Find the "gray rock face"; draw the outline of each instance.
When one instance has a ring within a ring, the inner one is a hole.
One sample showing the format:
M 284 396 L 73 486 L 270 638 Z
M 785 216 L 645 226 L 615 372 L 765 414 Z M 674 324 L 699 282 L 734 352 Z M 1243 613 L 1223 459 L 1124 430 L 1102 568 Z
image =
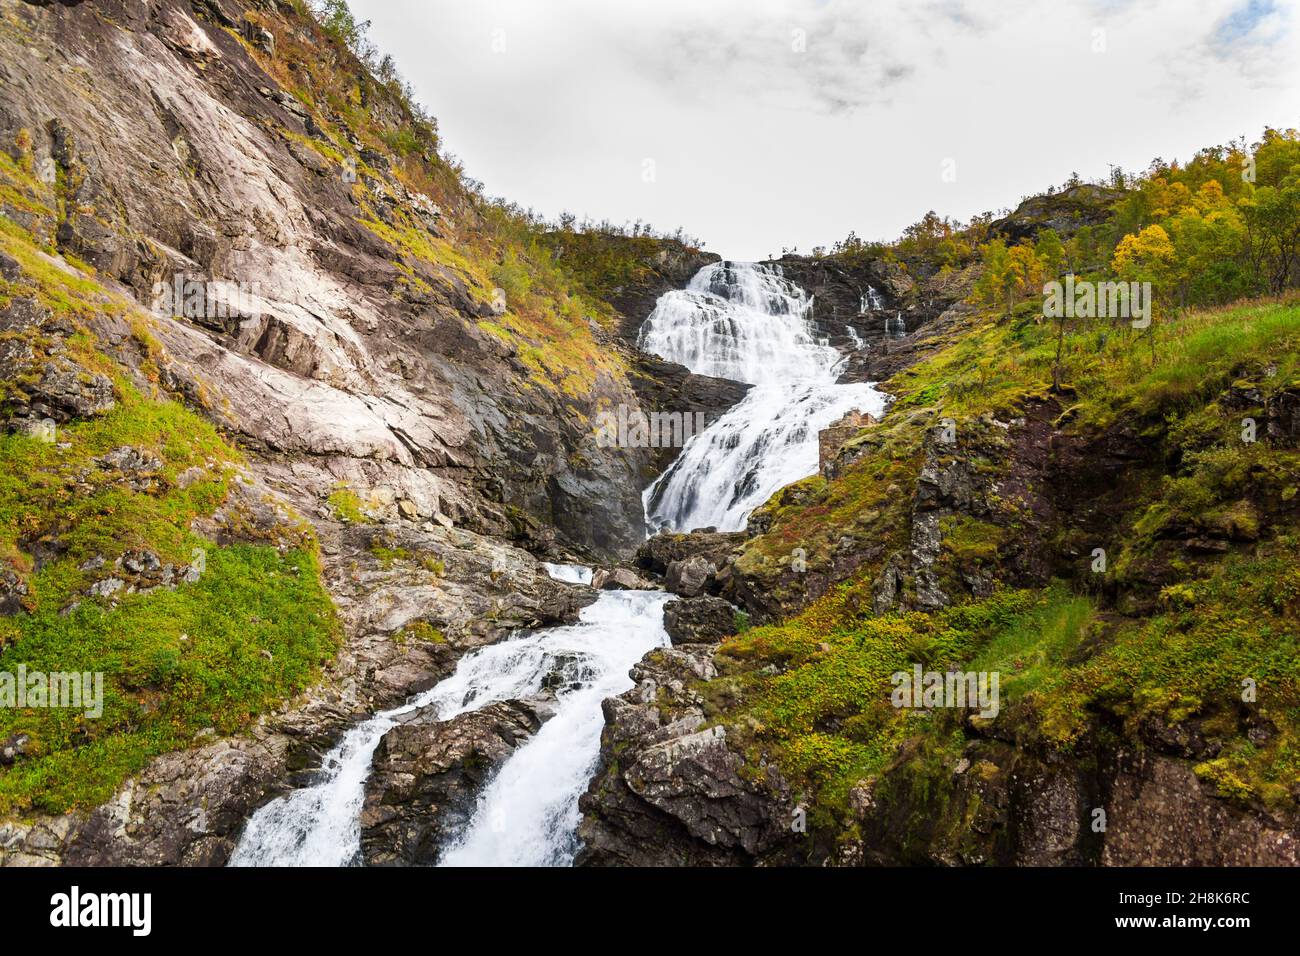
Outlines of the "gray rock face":
M 691 599 L 668 602 L 664 608 L 664 626 L 673 644 L 715 644 L 724 638 L 736 633 L 736 610 L 730 603 L 720 598 L 706 595 Z
M 441 722 L 429 718 L 433 715 L 417 713 L 412 719 L 385 734 L 374 756 L 361 817 L 361 852 L 367 865 L 431 865 L 437 863 L 445 835 L 462 831 L 475 810 L 477 794 L 511 753 L 538 730 L 550 714 L 543 701 L 501 701 Z
M 741 759 L 729 749 L 723 727 L 706 727 L 702 700 L 689 685 L 716 675 L 712 658 L 717 645 L 691 645 L 652 651 L 631 671 L 637 687 L 603 703 L 605 721 L 599 768 L 579 805 L 584 815 L 578 833 L 585 846 L 576 859 L 577 865 L 742 865 L 760 860 L 792 860 L 798 852 L 798 841 L 790 826 L 794 808 L 787 786 L 772 767 L 759 782 L 740 775 Z
M 702 556 L 694 555 L 687 558 L 669 563 L 665 577 L 665 585 L 668 590 L 687 598 L 696 597 L 705 591 L 719 567 Z
M 333 148 L 313 112 L 271 78 L 227 28 L 238 30 L 264 56 L 275 56 L 275 30 L 302 30 L 292 9 L 260 8 L 260 26 L 244 16 L 244 3 L 110 0 L 94 4 L 18 5 L 22 27 L 0 40 L 0 139 L 12 143 L 20 128 L 32 134 L 35 164 L 53 163 L 67 185 L 67 218 L 28 224 L 96 268 L 99 277 L 153 310 L 150 331 L 162 349 L 160 378 L 254 447 L 323 464 L 299 473 L 298 486 L 322 498 L 341 479 L 365 494 L 390 495 L 392 519 L 399 500 L 414 502 L 422 521 L 440 515 L 476 532 L 513 537 L 544 550 L 549 534 L 568 546 L 612 559 L 630 551 L 641 538 L 643 517 L 638 492 L 659 450 L 600 447 L 589 423 L 597 406 L 640 405 L 630 376 L 603 376 L 589 393 L 576 396 L 535 388 L 517 350 L 480 330 L 478 322 L 491 313 L 459 275 L 390 245 L 364 226 L 341 168 L 303 144 L 304 138 Z M 27 394 L 4 397 L 12 415 L 57 423 L 100 413 L 113 406 L 112 382 L 54 354 L 6 343 L 6 358 L 26 363 Z M 472 208 L 449 210 L 404 185 L 388 155 L 371 150 L 362 158 L 375 175 L 365 180 L 390 219 L 397 211 L 453 245 Z M 128 324 L 106 315 L 96 320 L 94 332 L 129 361 L 135 349 Z M 158 306 L 159 292 L 172 292 L 178 279 L 197 283 L 197 311 Z M 69 63 L 92 64 L 93 98 Z M 599 347 L 625 349 L 615 334 L 597 331 Z M 346 140 L 358 140 L 341 117 L 328 118 Z M 398 291 L 405 268 L 423 291 Z M 677 278 L 666 264 L 659 284 Z M 393 112 L 380 96 L 370 107 Z

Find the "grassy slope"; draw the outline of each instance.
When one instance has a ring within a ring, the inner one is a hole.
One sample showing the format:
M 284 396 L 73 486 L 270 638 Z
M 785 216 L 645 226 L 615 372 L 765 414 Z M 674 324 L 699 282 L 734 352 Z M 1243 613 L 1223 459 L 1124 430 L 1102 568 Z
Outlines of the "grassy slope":
M 844 823 L 849 788 L 882 773 L 901 751 L 956 754 L 963 736 L 952 712 L 899 712 L 889 706 L 890 674 L 920 661 L 929 669 L 1000 670 L 1004 718 L 1046 746 L 1069 751 L 1099 713 L 1108 713 L 1131 734 L 1146 720 L 1169 724 L 1192 720 L 1224 747 L 1195 769 L 1228 796 L 1265 805 L 1293 805 L 1300 769 L 1300 538 L 1294 501 L 1300 481 L 1300 454 L 1263 441 L 1263 408 L 1223 407 L 1236 394 L 1261 407 L 1271 394 L 1300 386 L 1300 302 L 1259 302 L 1189 315 L 1157 327 L 1154 362 L 1148 344 L 1126 327 L 1076 330 L 1065 341 L 1066 409 L 1057 426 L 1062 434 L 1084 437 L 1122 426 L 1162 453 L 1167 469 L 1141 477 L 1142 491 L 1114 532 L 1108 581 L 1127 617 L 1101 605 L 1084 573 L 1040 591 L 1009 590 L 929 616 L 911 612 L 872 616 L 870 584 L 884 561 L 871 562 L 791 621 L 743 632 L 721 648 L 722 679 L 705 686 L 722 720 L 754 759 L 774 758 L 828 824 Z M 892 523 L 909 519 L 894 498 L 909 499 L 924 430 L 945 416 L 970 429 L 988 411 L 1008 416 L 1048 394 L 1055 343 L 1052 328 L 1035 322 L 1027 309 L 1013 320 L 986 316 L 940 353 L 887 383 L 898 399 L 882 423 L 855 440 L 868 453 L 836 481 L 812 478 L 770 503 L 772 529 L 751 543 L 740 566 L 760 567 L 803 545 L 813 566 L 848 527 L 898 536 Z M 1168 547 L 1172 530 L 1213 532 L 1234 542 L 1226 558 L 1194 560 Z M 996 540 L 982 550 L 977 522 L 945 529 L 948 553 L 996 553 Z M 1162 586 L 1156 601 L 1127 608 L 1123 596 L 1149 582 L 1153 563 Z M 1243 717 L 1248 713 L 1276 729 L 1262 744 L 1247 740 Z M 1253 414 L 1260 423 L 1260 442 L 1241 441 L 1242 417 Z M 1258 684 L 1258 703 L 1242 704 L 1243 680 Z
M 241 454 L 207 422 L 158 390 L 152 358 L 141 369 L 154 379 L 144 387 L 103 355 L 81 319 L 96 311 L 128 318 L 144 353 L 156 348 L 143 317 L 101 287 L 87 267 L 68 272 L 40 253 L 51 252 L 13 219 L 0 215 L 0 249 L 18 261 L 26 278 L 17 284 L 0 283 L 0 302 L 29 295 L 77 327 L 65 343 L 78 366 L 112 379 L 117 406 L 105 416 L 60 427 L 57 446 L 19 433 L 0 437 L 0 566 L 15 571 L 28 589 L 26 614 L 0 619 L 0 669 L 101 670 L 106 674 L 104 717 L 90 721 L 59 710 L 0 710 L 0 741 L 26 735 L 26 755 L 0 773 L 0 815 L 98 804 L 153 755 L 187 745 L 203 727 L 231 732 L 277 701 L 306 687 L 338 640 L 331 605 L 320 583 L 314 542 L 308 532 L 293 528 L 280 540 L 219 549 L 190 530 L 191 519 L 211 515 L 226 499 Z M 484 307 L 504 290 L 507 309 L 477 324 L 512 348 L 524 372 L 522 384 L 573 399 L 587 399 L 598 381 L 624 375 L 624 356 L 599 342 L 596 331 L 616 318 L 595 287 L 634 274 L 657 243 L 576 242 L 561 261 L 544 233 L 517 212 L 483 200 L 454 164 L 439 155 L 435 128 L 414 114 L 397 83 L 381 83 L 335 38 L 300 12 L 293 30 L 278 15 L 249 14 L 277 34 L 276 56 L 267 56 L 230 31 L 258 63 L 311 112 L 324 138 L 278 130 L 287 143 L 314 151 L 328 177 L 353 170 L 358 222 L 387 244 L 403 277 L 394 290 L 397 297 L 427 294 L 435 281 L 457 285 Z M 148 548 L 165 563 L 188 564 L 200 550 L 207 567 L 199 582 L 109 603 L 84 595 L 88 586 L 111 571 L 83 572 L 86 559 L 101 555 L 110 564 L 129 548 Z M 47 224 L 61 214 L 66 183 L 44 184 L 34 174 L 29 140 L 0 149 L 0 209 Z M 443 209 L 442 236 L 424 229 L 410 206 L 384 202 L 381 174 L 351 145 L 338 117 L 365 147 L 384 153 L 403 187 L 429 196 Z M 126 443 L 158 457 L 164 464 L 155 489 L 135 492 L 91 460 Z M 35 542 L 56 543 L 61 555 L 36 569 L 30 552 Z M 341 488 L 331 500 L 341 513 L 361 519 L 354 495 Z M 31 385 L 7 374 L 0 383 L 0 402 Z M 182 490 L 175 478 L 195 466 L 206 473 Z M 31 339 L 39 355 L 51 342 L 38 330 Z
M 63 269 L 14 222 L 0 215 L 0 249 L 20 265 L 21 279 L 0 282 L 0 308 L 19 298 L 36 299 L 54 317 L 42 327 L 5 336 L 25 336 L 39 359 L 58 349 L 87 375 L 104 374 L 112 381 L 116 407 L 100 415 L 59 425 L 53 442 L 19 432 L 0 435 L 0 568 L 16 573 L 26 588 L 25 611 L 0 620 L 0 671 L 103 672 L 103 716 L 91 719 L 80 709 L 0 708 L 0 741 L 28 737 L 24 754 L 0 772 L 0 815 L 99 804 L 154 755 L 190 745 L 198 731 L 210 727 L 227 734 L 311 683 L 336 646 L 334 611 L 320 580 L 314 540 L 305 528 L 286 525 L 269 537 L 221 548 L 191 530 L 192 520 L 209 516 L 227 500 L 243 456 L 209 423 L 158 389 L 151 360 L 142 364 L 146 377 L 132 376 L 100 351 L 87 322 L 98 313 L 128 318 L 144 352 L 151 348 L 146 318 L 98 284 L 91 273 Z M 112 574 L 114 560 L 130 549 L 149 549 L 165 564 L 204 566 L 196 582 L 112 598 L 88 597 L 89 585 Z M 162 463 L 154 476 L 133 486 L 129 476 L 98 464 L 96 458 L 128 444 Z M 8 159 L 1 168 L 8 191 L 39 200 L 46 188 Z M 4 369 L 0 400 L 16 400 L 34 385 L 17 369 Z M 72 329 L 60 337 L 48 328 L 53 322 Z M 100 570 L 82 568 L 97 557 L 105 560 Z

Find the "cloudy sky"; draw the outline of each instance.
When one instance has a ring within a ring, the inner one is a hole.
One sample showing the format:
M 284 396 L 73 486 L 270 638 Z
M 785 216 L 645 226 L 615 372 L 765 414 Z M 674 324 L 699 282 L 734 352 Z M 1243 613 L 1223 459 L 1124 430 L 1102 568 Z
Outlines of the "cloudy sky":
M 488 190 L 552 216 L 562 211 L 620 222 L 640 219 L 666 231 L 680 226 L 726 257 L 748 260 L 833 242 L 853 230 L 865 238 L 891 239 L 930 208 L 958 218 L 1009 206 L 1077 171 L 1086 179 L 1106 175 L 1109 164 L 1143 169 L 1153 157 L 1186 158 L 1201 146 L 1257 135 L 1264 126 L 1300 127 L 1300 0 L 685 0 L 351 0 L 358 17 L 371 20 L 370 39 L 393 57 L 423 103 L 438 118 L 444 144 Z

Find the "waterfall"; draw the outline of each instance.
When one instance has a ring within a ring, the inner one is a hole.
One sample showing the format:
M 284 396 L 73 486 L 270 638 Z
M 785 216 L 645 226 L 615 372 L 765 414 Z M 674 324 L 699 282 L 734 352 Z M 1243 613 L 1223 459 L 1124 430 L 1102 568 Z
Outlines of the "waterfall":
M 871 312 L 878 311 L 883 308 L 883 301 L 873 286 L 868 285 L 867 290 L 861 295 L 859 315 L 865 315 Z
M 229 863 L 233 866 L 357 865 L 361 862 L 359 818 L 373 755 L 384 734 L 416 710 L 429 707 L 440 721 L 500 700 L 529 697 L 558 684 L 554 715 L 504 762 L 479 795 L 475 812 L 461 832 L 450 835 L 441 848 L 440 865 L 568 865 L 577 853 L 578 801 L 596 766 L 603 723 L 601 701 L 632 687 L 629 670 L 647 652 L 668 643 L 661 615 L 669 594 L 645 591 L 605 591 L 574 625 L 521 633 L 461 657 L 453 674 L 403 705 L 379 713 L 351 728 L 326 756 L 312 783 L 267 803 L 249 819 Z M 664 294 L 640 331 L 641 346 L 703 374 L 733 378 L 754 384 L 744 400 L 687 443 L 675 464 L 645 492 L 646 512 L 654 524 L 685 528 L 713 525 L 726 529 L 743 527 L 750 511 L 781 487 L 817 471 L 818 431 L 853 409 L 880 414 L 884 397 L 867 384 L 835 385 L 846 359 L 814 333 L 811 298 L 772 266 L 722 262 L 699 271 L 686 289 Z M 547 573 L 558 580 L 588 585 L 592 570 L 571 565 L 546 564 Z
M 818 432 L 854 409 L 880 415 L 885 397 L 867 384 L 835 385 L 846 359 L 834 348 L 816 340 L 811 320 L 812 298 L 785 278 L 779 266 L 722 261 L 702 268 L 685 290 L 665 293 L 643 325 L 638 340 L 641 347 L 701 374 L 732 378 L 755 385 L 744 399 L 686 445 L 675 462 L 643 494 L 648 523 L 655 529 L 687 530 L 712 526 L 724 531 L 742 529 L 750 513 L 781 487 L 815 473 L 818 462 Z
M 603 719 L 600 702 L 633 686 L 627 672 L 647 651 L 669 643 L 662 625 L 662 606 L 670 597 L 662 592 L 607 591 L 581 612 L 578 624 L 522 633 L 464 656 L 451 676 L 402 706 L 384 711 L 352 728 L 324 759 L 317 782 L 265 804 L 250 818 L 230 861 L 231 866 L 336 866 L 360 864 L 360 813 L 372 757 L 383 735 L 413 710 L 433 705 L 440 720 L 501 700 L 533 696 L 559 675 L 556 713 L 510 757 L 480 796 L 479 807 L 466 830 L 444 854 L 446 864 L 508 863 L 522 865 L 568 865 L 576 852 L 577 802 L 595 768 Z M 590 569 L 556 565 L 558 577 L 590 577 Z
M 891 339 L 905 338 L 907 333 L 905 323 L 900 312 L 893 318 L 887 318 L 885 325 L 886 336 Z
M 803 290 L 784 279 L 779 266 L 724 262 L 703 267 L 683 290 L 671 291 L 662 296 L 640 330 L 637 343 L 641 349 L 683 365 L 698 374 L 754 383 L 770 380 L 818 382 L 834 380 L 831 370 L 840 357 L 838 351 L 813 339 L 810 315 L 812 301 Z

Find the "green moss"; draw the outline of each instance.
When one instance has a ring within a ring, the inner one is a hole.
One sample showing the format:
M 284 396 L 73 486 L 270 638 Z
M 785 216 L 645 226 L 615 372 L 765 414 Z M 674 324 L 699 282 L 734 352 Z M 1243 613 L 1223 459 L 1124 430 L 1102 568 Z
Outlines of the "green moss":
M 828 824 L 845 813 L 849 790 L 890 763 L 905 740 L 931 725 L 941 726 L 945 718 L 937 713 L 894 709 L 890 701 L 892 675 L 918 664 L 937 670 L 968 661 L 984 646 L 1037 613 L 1041 600 L 1025 592 L 1004 591 L 991 598 L 931 615 L 914 612 L 872 616 L 863 602 L 869 580 L 841 586 L 791 621 L 751 629 L 724 642 L 718 656 L 722 679 L 702 686 L 711 695 L 716 717 L 727 724 L 729 737 L 748 751 L 753 762 L 774 758 L 795 787 L 809 793 L 821 821 Z
M 408 624 L 394 635 L 394 639 L 400 644 L 404 645 L 411 640 L 437 644 L 444 644 L 447 640 L 443 632 L 425 621 L 415 621 Z
M 399 546 L 395 547 L 391 545 L 383 538 L 377 536 L 371 541 L 370 548 L 371 552 L 385 569 L 390 569 L 396 562 L 408 560 L 411 556 L 407 550 Z
M 964 563 L 989 564 L 995 561 L 1000 547 L 1007 533 L 1004 528 L 966 516 L 950 516 L 941 520 L 942 546 L 958 560 Z
M 353 523 L 366 523 L 368 519 L 362 510 L 362 500 L 348 487 L 340 482 L 332 491 L 327 499 L 336 517 L 340 520 Z
M 280 553 L 270 547 L 242 545 L 208 550 L 206 569 L 197 582 L 147 594 L 127 595 L 113 610 L 85 601 L 67 615 L 50 606 L 0 623 L 6 649 L 0 655 L 0 671 L 15 672 L 19 665 L 47 672 L 102 672 L 104 713 L 95 719 L 73 709 L 0 709 L 0 739 L 23 733 L 30 737 L 26 756 L 0 774 L 0 814 L 36 810 L 55 813 L 104 802 L 123 781 L 157 754 L 189 745 L 197 731 L 209 726 L 224 734 L 239 730 L 274 703 L 309 686 L 337 645 L 333 608 L 320 582 L 315 556 L 305 549 Z

